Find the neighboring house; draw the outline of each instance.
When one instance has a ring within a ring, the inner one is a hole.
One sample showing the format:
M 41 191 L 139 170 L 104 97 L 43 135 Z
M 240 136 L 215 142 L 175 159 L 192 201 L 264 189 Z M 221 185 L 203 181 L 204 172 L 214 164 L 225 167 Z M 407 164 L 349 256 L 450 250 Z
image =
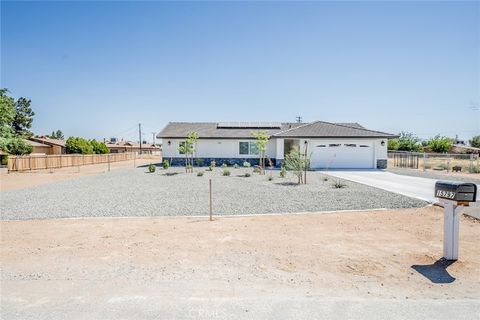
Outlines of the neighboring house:
M 35 136 L 29 138 L 30 141 L 37 142 L 41 144 L 46 145 L 51 147 L 48 151 L 47 155 L 53 155 L 66 154 L 66 140 L 52 139 L 45 136 Z
M 32 153 L 31 151 L 30 155 L 46 155 L 51 154 L 52 150 L 52 146 L 41 143 L 35 141 L 29 140 L 25 140 L 25 144 L 26 143 L 32 147 Z
M 179 147 L 189 132 L 196 132 L 200 138 L 196 142 L 194 158 L 203 159 L 206 165 L 213 159 L 219 164 L 225 162 L 231 165 L 235 163 L 242 165 L 243 161 L 247 161 L 253 164 L 258 164 L 258 151 L 252 131 L 265 130 L 270 137 L 266 147 L 266 155 L 277 168 L 283 163 L 285 156 L 294 147 L 298 147 L 304 152 L 306 147 L 308 153 L 311 157 L 311 168 L 315 169 L 328 168 L 378 168 L 383 169 L 387 167 L 387 139 L 396 138 L 396 135 L 367 129 L 357 123 L 332 123 L 321 121 L 309 123 L 235 123 L 229 122 L 221 123 L 195 123 L 171 122 L 156 136 L 162 140 L 163 158 L 171 161 L 172 165 L 184 165 L 184 155 L 179 152 Z
M 106 141 L 105 143 L 111 154 L 112 153 L 137 152 L 140 152 L 140 144 L 135 142 L 127 141 L 119 140 L 121 141 L 117 141 Z M 152 144 L 142 143 L 142 147 L 141 149 L 143 154 L 160 154 L 160 148 Z
M 467 146 L 463 144 L 455 144 L 457 145 L 453 145 L 451 151 L 452 153 L 465 154 L 480 154 L 480 148 L 470 147 L 472 146 Z

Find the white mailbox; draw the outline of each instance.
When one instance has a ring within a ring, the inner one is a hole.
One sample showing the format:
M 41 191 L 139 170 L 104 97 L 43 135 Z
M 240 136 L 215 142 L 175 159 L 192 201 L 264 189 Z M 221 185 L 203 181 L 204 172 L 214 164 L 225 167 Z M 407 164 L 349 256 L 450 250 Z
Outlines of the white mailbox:
M 470 202 L 476 202 L 477 185 L 473 183 L 466 183 L 447 181 L 437 181 L 435 187 L 435 197 L 443 199 L 444 209 L 444 228 L 443 255 L 446 260 L 458 260 L 459 236 L 459 219 L 461 206 L 468 206 Z

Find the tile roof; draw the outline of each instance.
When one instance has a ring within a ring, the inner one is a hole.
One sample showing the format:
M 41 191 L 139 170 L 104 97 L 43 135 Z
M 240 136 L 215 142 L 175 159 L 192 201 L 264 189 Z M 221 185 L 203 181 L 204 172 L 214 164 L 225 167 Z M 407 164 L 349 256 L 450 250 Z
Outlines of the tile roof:
M 197 132 L 200 138 L 209 139 L 213 138 L 236 139 L 245 139 L 252 138 L 252 131 L 266 131 L 268 135 L 275 137 L 368 137 L 391 138 L 395 137 L 395 135 L 377 131 L 369 130 L 357 123 L 331 123 L 320 121 L 309 123 L 279 123 L 279 126 L 275 128 L 229 127 L 219 127 L 219 124 L 215 122 L 170 122 L 157 136 L 157 138 L 185 138 L 189 132 Z
M 321 121 L 318 121 L 309 123 L 302 126 L 274 134 L 277 137 L 327 137 L 348 137 L 391 138 L 397 137 L 396 135 L 367 129 L 358 124 L 332 123 Z
M 61 146 L 62 147 L 66 147 L 66 142 L 65 140 L 53 139 L 47 137 L 41 136 L 37 136 L 35 137 L 30 137 L 29 140 L 39 142 L 44 144 Z

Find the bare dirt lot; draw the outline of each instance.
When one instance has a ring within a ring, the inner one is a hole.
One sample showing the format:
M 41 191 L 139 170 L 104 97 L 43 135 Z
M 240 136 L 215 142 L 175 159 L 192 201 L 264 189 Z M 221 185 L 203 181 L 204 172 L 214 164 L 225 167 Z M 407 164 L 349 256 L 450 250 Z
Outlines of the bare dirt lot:
M 249 319 L 315 318 L 424 319 L 478 319 L 480 292 L 480 222 L 462 216 L 461 223 L 460 260 L 447 267 L 438 261 L 442 255 L 442 209 L 437 207 L 347 213 L 256 216 L 240 217 L 220 217 L 211 222 L 204 218 L 189 217 L 60 219 L 54 220 L 1 221 L 1 258 L 2 270 L 1 293 L 2 319 Z
M 108 172 L 108 164 L 101 164 L 89 165 L 78 167 L 68 167 L 49 170 L 42 170 L 19 172 L 12 172 L 8 173 L 7 169 L 0 170 L 0 191 L 18 190 L 21 189 L 28 188 L 53 182 L 73 179 L 85 176 L 90 176 Z M 114 162 L 110 164 L 110 170 L 124 169 L 134 167 L 134 163 L 137 166 L 146 165 L 153 162 L 159 162 L 159 159 L 138 159 L 134 161 L 132 160 L 126 161 Z

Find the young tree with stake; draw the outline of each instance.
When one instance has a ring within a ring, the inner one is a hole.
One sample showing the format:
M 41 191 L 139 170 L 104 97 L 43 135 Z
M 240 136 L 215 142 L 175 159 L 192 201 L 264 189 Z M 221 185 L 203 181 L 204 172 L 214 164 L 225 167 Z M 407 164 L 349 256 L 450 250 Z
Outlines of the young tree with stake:
M 250 133 L 256 138 L 256 144 L 258 148 L 259 154 L 259 165 L 261 169 L 261 174 L 265 174 L 265 155 L 266 145 L 269 139 L 269 137 L 266 131 L 258 131 Z

